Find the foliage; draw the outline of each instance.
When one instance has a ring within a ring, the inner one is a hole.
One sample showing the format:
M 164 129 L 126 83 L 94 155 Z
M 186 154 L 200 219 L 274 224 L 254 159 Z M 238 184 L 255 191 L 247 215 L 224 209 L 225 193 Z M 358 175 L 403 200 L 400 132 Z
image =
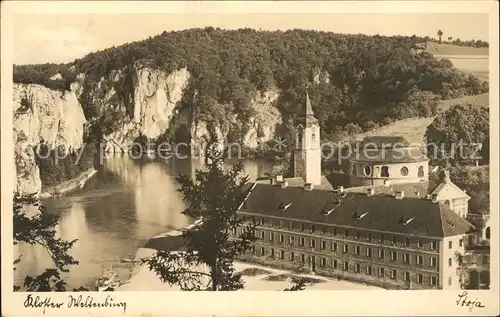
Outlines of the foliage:
M 468 289 L 470 280 L 469 282 L 470 271 L 464 258 L 464 255 L 457 251 L 454 255 L 454 259 L 457 264 L 456 275 L 458 276 L 461 290 L 462 289 Z M 463 241 L 467 241 L 466 237 L 464 235 L 463 240 Z
M 411 116 L 432 116 L 433 99 L 442 96 L 446 98 L 485 91 L 488 86 L 478 85 L 478 80 L 457 70 L 446 60 L 437 60 L 430 53 L 418 51 L 417 44 L 429 40 L 421 37 L 348 35 L 328 32 L 303 30 L 275 31 L 258 31 L 250 29 L 226 30 L 208 28 L 166 32 L 143 41 L 134 42 L 92 53 L 67 65 L 32 65 L 15 67 L 14 82 L 36 82 L 53 87 L 54 81 L 46 79 L 57 71 L 62 74 L 65 82 L 81 72 L 86 74 L 81 101 L 86 117 L 103 131 L 116 123 L 116 115 L 105 111 L 96 99 L 113 88 L 122 107 L 114 109 L 133 115 L 134 88 L 137 80 L 136 69 L 144 67 L 163 70 L 168 73 L 186 67 L 191 76 L 178 107 L 196 113 L 196 120 L 202 120 L 210 124 L 228 124 L 235 135 L 239 135 L 255 109 L 248 104 L 258 93 L 275 87 L 281 92 L 276 104 L 283 117 L 284 136 L 289 131 L 288 123 L 294 120 L 303 105 L 306 83 L 312 83 L 309 93 L 324 136 L 334 136 L 336 127 L 355 123 L 367 128 L 384 120 L 402 119 Z M 229 113 L 235 114 L 238 122 L 230 123 L 222 120 Z M 318 70 L 322 75 L 320 80 L 313 81 Z
M 36 162 L 40 169 L 40 177 L 44 186 L 54 186 L 62 182 L 76 177 L 85 171 L 94 166 L 95 152 L 94 146 L 90 144 L 85 144 L 82 148 L 73 151 L 69 151 L 64 147 L 62 146 L 52 149 L 45 143 L 40 143 L 35 156 Z
M 425 134 L 428 150 L 428 156 L 435 160 L 450 159 L 455 162 L 468 162 L 479 158 L 481 146 L 485 143 L 489 143 L 489 112 L 487 108 L 469 104 L 463 104 L 454 106 L 442 113 L 440 113 L 428 127 Z M 483 153 L 487 158 L 490 153 Z M 486 149 L 490 147 L 483 147 Z
M 53 262 L 55 268 L 49 268 L 39 275 L 34 277 L 30 276 L 26 276 L 24 282 L 24 287 L 25 291 L 35 292 L 56 291 L 65 291 L 66 287 L 66 283 L 61 279 L 60 272 L 69 272 L 68 266 L 80 263 L 72 257 L 69 252 L 77 240 L 67 241 L 60 238 L 56 238 L 56 233 L 55 228 L 58 222 L 58 215 L 48 213 L 35 195 L 22 195 L 18 193 L 14 193 L 13 202 L 13 213 L 14 245 L 22 243 L 41 246 L 46 250 Z M 28 216 L 26 210 L 31 207 L 37 209 L 33 216 Z M 21 256 L 14 261 L 14 266 L 21 261 Z M 22 286 L 14 286 L 14 290 L 21 290 Z

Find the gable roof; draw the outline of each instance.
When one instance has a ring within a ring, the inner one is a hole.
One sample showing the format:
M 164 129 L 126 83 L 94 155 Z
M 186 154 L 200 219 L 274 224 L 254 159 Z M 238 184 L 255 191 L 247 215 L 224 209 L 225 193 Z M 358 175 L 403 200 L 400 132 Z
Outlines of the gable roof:
M 462 189 L 452 182 L 448 182 L 441 182 L 435 189 L 430 192 L 430 195 L 436 195 L 438 200 L 440 200 L 442 196 L 446 194 L 447 192 L 451 192 L 455 194 L 452 198 L 459 198 L 470 199 L 471 197 L 465 193 Z
M 448 206 L 425 199 L 412 198 L 396 199 L 390 196 L 369 196 L 357 193 L 347 193 L 343 199 L 337 194 L 331 191 L 317 190 L 307 191 L 302 188 L 292 187 L 283 188 L 268 184 L 256 184 L 248 198 L 242 206 L 241 213 L 256 215 L 293 219 L 336 226 L 394 233 L 399 234 L 434 237 L 442 237 L 467 233 L 475 229 L 472 225 L 451 211 Z M 292 204 L 284 211 L 278 207 L 284 204 Z M 405 226 L 400 222 L 412 219 Z M 324 212 L 334 209 L 328 216 Z M 363 218 L 355 217 L 362 214 L 366 214 Z M 341 201 L 337 207 L 335 201 Z

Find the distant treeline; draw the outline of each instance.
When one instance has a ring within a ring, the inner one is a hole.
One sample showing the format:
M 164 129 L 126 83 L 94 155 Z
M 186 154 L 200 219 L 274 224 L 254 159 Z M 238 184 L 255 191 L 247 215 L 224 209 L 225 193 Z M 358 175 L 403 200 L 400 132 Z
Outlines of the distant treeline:
M 145 66 L 170 72 L 186 67 L 192 75 L 179 107 L 196 110 L 199 119 L 214 125 L 230 124 L 226 120 L 228 112 L 237 114 L 238 122 L 231 123 L 231 138 L 240 139 L 248 128 L 248 118 L 255 113 L 249 102 L 257 93 L 276 88 L 281 92 L 276 105 L 285 120 L 279 133 L 290 133 L 293 129 L 292 121 L 303 107 L 306 86 L 310 83 L 309 93 L 315 113 L 322 127 L 323 139 L 337 139 L 346 131 L 357 133 L 395 120 L 418 116 L 434 116 L 438 100 L 488 92 L 488 86 L 475 77 L 455 69 L 449 60 L 437 60 L 429 53 L 418 49 L 418 44 L 430 39 L 420 37 L 349 35 L 318 31 L 299 30 L 279 31 L 257 31 L 252 29 L 224 30 L 209 27 L 164 33 L 157 36 L 92 53 L 69 64 L 59 65 L 54 64 L 19 66 L 14 67 L 14 81 L 18 83 L 36 83 L 55 89 L 67 89 L 78 73 L 86 74 L 81 102 L 88 119 L 97 117 L 95 131 L 104 131 L 116 118 L 103 118 L 102 112 L 89 96 L 91 89 L 104 77 L 103 89 L 114 88 L 123 100 L 123 113 L 133 113 L 133 94 L 136 80 L 133 68 Z M 109 76 L 113 70 L 122 70 L 122 75 L 117 82 Z M 49 78 L 59 71 L 63 78 L 55 81 Z

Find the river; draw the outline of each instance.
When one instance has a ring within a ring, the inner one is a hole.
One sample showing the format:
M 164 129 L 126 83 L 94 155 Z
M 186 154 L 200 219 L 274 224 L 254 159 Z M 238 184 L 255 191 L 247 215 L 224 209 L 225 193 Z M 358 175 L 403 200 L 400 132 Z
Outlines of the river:
M 181 194 L 176 191 L 178 187 L 175 178 L 178 174 L 192 174 L 195 169 L 199 169 L 203 164 L 201 160 L 137 161 L 125 156 L 109 156 L 95 175 L 87 182 L 83 188 L 57 199 L 48 199 L 42 201 L 49 212 L 57 213 L 60 217 L 56 232 L 66 240 L 78 239 L 71 251 L 71 255 L 80 262 L 78 266 L 70 266 L 70 273 L 63 275 L 69 290 L 81 286 L 94 290 L 94 284 L 103 267 L 112 268 L 118 272 L 121 279 L 126 280 L 129 274 L 130 264 L 119 262 L 144 245 L 150 237 L 175 229 L 180 229 L 192 221 L 180 213 L 184 208 Z M 15 247 L 15 254 L 22 254 L 21 262 L 17 266 L 14 276 L 16 285 L 21 285 L 25 276 L 39 274 L 42 270 L 51 266 L 51 260 L 43 249 L 37 246 L 21 245 Z M 244 173 L 254 180 L 272 166 L 271 160 L 243 160 Z

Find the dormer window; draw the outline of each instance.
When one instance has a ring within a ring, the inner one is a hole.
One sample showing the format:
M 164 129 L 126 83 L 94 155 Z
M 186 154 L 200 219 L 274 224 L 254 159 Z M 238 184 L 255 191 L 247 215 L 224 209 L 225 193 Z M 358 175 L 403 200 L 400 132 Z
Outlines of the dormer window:
M 279 208 L 278 206 L 279 210 L 285 211 L 293 204 L 291 203 L 287 204 L 281 203 L 280 202 Z
M 360 212 L 356 211 L 356 213 L 355 211 L 352 217 L 354 219 L 361 219 L 367 215 L 369 213 L 367 212 Z
M 398 224 L 402 225 L 406 225 L 408 224 L 415 219 L 415 217 L 409 218 L 404 215 L 402 215 L 399 220 L 398 223 Z

